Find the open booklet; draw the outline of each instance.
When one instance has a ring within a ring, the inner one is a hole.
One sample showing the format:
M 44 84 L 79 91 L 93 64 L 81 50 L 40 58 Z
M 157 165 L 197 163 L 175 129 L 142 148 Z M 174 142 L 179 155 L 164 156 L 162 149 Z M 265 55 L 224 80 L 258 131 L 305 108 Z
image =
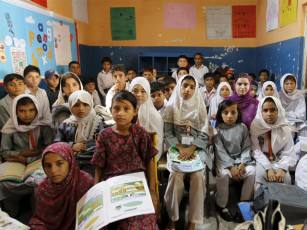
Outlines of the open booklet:
M 79 201 L 77 204 L 76 217 L 76 229 L 80 230 L 83 229 L 88 229 L 90 230 L 99 229 L 108 224 L 128 217 L 153 213 L 155 212 L 145 176 L 143 172 L 135 173 L 123 175 L 111 178 L 106 181 L 101 182 L 92 187 Z
M 30 229 L 29 227 L 23 224 L 15 219 L 11 218 L 8 214 L 0 210 L 0 229 L 3 230 L 26 230 Z
M 174 171 L 181 172 L 193 172 L 198 171 L 204 169 L 203 163 L 202 162 L 199 156 L 198 151 L 194 151 L 193 156 L 195 157 L 191 160 L 185 160 L 185 161 L 178 159 L 178 157 L 180 154 L 179 150 L 173 145 L 168 151 L 167 158 L 167 160 L 168 168 Z
M 39 159 L 27 165 L 21 164 L 23 163 L 13 162 L 5 162 L 1 164 L 0 165 L 0 181 L 4 181 L 8 180 L 18 182 L 22 182 L 26 179 L 42 166 L 41 159 Z

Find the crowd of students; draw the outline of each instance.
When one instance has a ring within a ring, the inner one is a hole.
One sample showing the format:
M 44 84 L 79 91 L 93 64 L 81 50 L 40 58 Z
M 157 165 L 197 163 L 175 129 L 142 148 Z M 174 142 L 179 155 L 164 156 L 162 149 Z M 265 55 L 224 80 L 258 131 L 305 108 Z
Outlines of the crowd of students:
M 295 171 L 296 164 L 302 156 L 295 152 L 294 140 L 300 136 L 306 136 L 306 110 L 305 97 L 301 90 L 297 89 L 297 78 L 292 74 L 286 73 L 280 80 L 281 89 L 279 93 L 267 70 L 261 70 L 258 75 L 260 82 L 256 82 L 254 74 L 240 73 L 236 75 L 230 70 L 219 69 L 214 73 L 210 73 L 207 67 L 203 65 L 203 55 L 197 52 L 194 56 L 195 65 L 189 68 L 188 58 L 183 55 L 178 57 L 178 69 L 170 77 L 159 73 L 152 67 L 145 67 L 140 78 L 134 69 L 126 69 L 121 65 L 112 66 L 112 60 L 105 56 L 101 62 L 103 69 L 98 75 L 96 80 L 92 78 L 80 78 L 80 66 L 78 62 L 71 62 L 68 67 L 70 71 L 60 76 L 55 70 L 45 71 L 46 91 L 38 87 L 41 80 L 39 67 L 29 65 L 24 70 L 24 76 L 16 74 L 9 74 L 4 77 L 4 87 L 8 94 L 0 101 L 1 155 L 3 161 L 18 162 L 26 165 L 40 158 L 46 177 L 39 185 L 36 195 L 36 208 L 28 225 L 33 229 L 74 229 L 75 223 L 76 203 L 87 191 L 93 185 L 114 176 L 143 171 L 146 176 L 154 207 L 158 206 L 153 157 L 157 155 L 157 161 L 166 154 L 170 147 L 174 146 L 179 150 L 181 160 L 192 160 L 196 149 L 205 167 L 216 171 L 217 187 L 216 204 L 222 218 L 228 221 L 240 221 L 239 217 L 232 214 L 228 211 L 229 185 L 235 180 L 243 183 L 240 201 L 252 201 L 256 188 L 267 182 L 292 183 L 289 170 Z M 179 207 L 184 191 L 184 179 L 189 176 L 189 211 L 187 229 L 194 229 L 195 225 L 203 223 L 205 191 L 205 169 L 190 173 L 178 172 L 169 167 L 170 174 L 164 200 L 169 219 L 166 229 L 175 229 L 175 224 L 179 217 Z M 17 216 L 19 208 L 19 200 L 25 195 L 33 192 L 33 188 L 24 183 L 1 181 L 0 186 L 0 200 L 7 211 L 12 210 Z M 128 218 L 109 225 L 108 229 L 158 229 L 155 213 Z M 92 149 L 93 155 L 91 162 L 95 169 L 92 175 L 80 170 L 75 157 Z M 295 183 L 306 189 L 306 166 L 298 164 Z M 157 132 L 157 145 L 155 149 L 149 133 Z M 214 157 L 209 153 L 208 146 L 212 142 L 214 146 Z M 107 128 L 105 124 L 105 120 L 114 120 L 113 125 Z M 210 132 L 213 128 L 217 132 Z

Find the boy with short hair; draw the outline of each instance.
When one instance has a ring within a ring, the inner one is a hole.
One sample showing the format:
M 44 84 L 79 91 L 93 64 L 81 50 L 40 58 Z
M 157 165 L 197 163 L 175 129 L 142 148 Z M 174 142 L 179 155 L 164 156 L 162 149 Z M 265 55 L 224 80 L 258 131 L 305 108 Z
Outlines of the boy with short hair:
M 19 95 L 25 93 L 26 88 L 25 81 L 24 77 L 18 74 L 14 73 L 13 74 L 9 74 L 4 77 L 4 88 L 7 93 L 5 97 L 0 100 L 0 130 L 2 129 L 5 123 L 6 123 L 10 116 L 10 108 L 14 98 Z
M 157 81 L 162 83 L 163 79 L 168 76 L 167 75 L 166 73 L 160 73 L 162 74 L 158 74 L 156 78 L 156 82 Z
M 176 86 L 176 80 L 174 78 L 167 76 L 163 79 L 162 83 L 164 84 L 165 88 L 165 96 L 167 100 L 169 100 L 172 94 L 174 89 Z
M 261 92 L 262 87 L 265 81 L 266 82 L 269 78 L 270 74 L 268 70 L 267 69 L 263 69 L 259 71 L 258 76 L 259 79 L 258 86 L 257 94 L 256 94 L 258 97 Z
M 84 90 L 91 94 L 93 98 L 94 104 L 94 106 L 99 105 L 101 105 L 101 101 L 97 90 L 95 89 L 96 85 L 95 83 L 95 79 L 90 77 L 87 77 L 83 79 L 82 82 Z
M 27 87 L 25 91 L 26 94 L 30 94 L 36 97 L 37 100 L 42 111 L 42 115 L 41 119 L 43 119 L 52 120 L 52 116 L 50 110 L 49 102 L 47 94 L 45 90 L 38 87 L 41 81 L 40 70 L 38 67 L 32 65 L 28 65 L 24 70 L 23 74 L 25 78 L 25 80 Z
M 212 99 L 216 94 L 216 89 L 214 88 L 215 82 L 214 75 L 211 73 L 207 73 L 203 76 L 204 84 L 206 86 L 201 87 L 200 90 L 201 93 L 204 99 L 205 105 L 206 103 L 207 113 L 209 110 L 209 106 Z
M 163 116 L 165 108 L 166 108 L 167 101 L 165 97 L 165 87 L 163 83 L 159 82 L 153 82 L 150 84 L 151 90 L 151 98 L 154 105 L 158 112 Z
M 253 80 L 251 82 L 251 87 L 250 96 L 254 98 L 257 98 L 256 94 L 258 89 L 258 82 L 257 82 Z
M 132 81 L 132 80 L 138 76 L 136 69 L 131 68 L 127 70 L 127 76 L 130 84 Z
M 155 77 L 154 79 L 153 71 L 153 67 L 149 66 L 145 67 L 144 67 L 142 71 L 142 77 L 146 78 L 149 82 L 150 83 L 156 81 Z
M 69 63 L 69 67 L 68 65 L 69 69 L 68 70 L 73 73 L 75 73 L 79 78 L 81 75 L 81 70 L 80 63 L 77 61 L 72 61 Z
M 203 64 L 203 55 L 200 53 L 195 53 L 194 56 L 194 60 L 195 64 L 190 68 L 189 73 L 191 75 L 195 77 L 198 81 L 200 86 L 204 86 L 203 77 L 205 74 L 209 72 L 209 69 L 204 65 Z
M 177 78 L 179 81 L 180 77 L 181 77 L 185 75 L 189 74 L 189 69 L 186 67 L 179 67 L 177 70 Z
M 101 62 L 103 69 L 102 71 L 98 73 L 97 80 L 97 84 L 99 91 L 103 97 L 105 97 L 109 90 L 114 84 L 112 78 L 112 73 L 111 69 L 112 65 L 112 59 L 108 57 L 103 57 L 105 58 L 102 58 Z
M 52 106 L 57 99 L 58 99 L 59 87 L 59 76 L 57 72 L 55 70 L 51 69 L 45 72 L 45 81 L 47 84 L 47 86 L 45 90 L 46 91 L 49 102 L 50 113 L 52 110 Z
M 112 99 L 115 94 L 123 90 L 129 90 L 129 86 L 130 86 L 129 82 L 127 82 L 128 78 L 125 67 L 122 65 L 115 65 L 113 68 L 113 73 L 112 78 L 115 85 L 109 90 L 106 96 L 106 108 L 109 113 L 110 113 L 110 109 L 112 104 Z
M 179 57 L 178 55 L 177 62 L 178 67 L 188 67 L 189 63 L 188 62 L 188 57 L 185 55 L 180 55 Z M 177 76 L 177 71 L 175 71 L 172 73 L 172 77 L 176 80 L 176 82 L 178 81 Z

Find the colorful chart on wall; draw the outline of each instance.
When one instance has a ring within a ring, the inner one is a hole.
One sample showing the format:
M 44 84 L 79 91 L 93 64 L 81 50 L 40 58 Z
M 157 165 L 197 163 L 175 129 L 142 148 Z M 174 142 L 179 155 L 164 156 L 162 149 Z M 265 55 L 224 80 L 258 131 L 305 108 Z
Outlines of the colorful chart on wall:
M 70 61 L 74 60 L 78 60 L 76 34 L 75 25 L 73 20 L 64 17 L 24 2 L 16 0 L 0 0 L 0 7 L 0 83 L 6 74 L 14 72 L 22 74 L 25 67 L 30 64 L 40 67 L 42 76 L 46 70 L 55 69 L 60 73 L 67 71 L 67 66 Z
M 267 4 L 266 19 L 266 32 L 273 30 L 278 28 L 278 23 L 279 5 L 279 1 L 273 0 L 267 0 Z
M 233 38 L 255 38 L 256 36 L 256 6 L 252 5 L 250 6 L 233 6 L 232 9 L 232 30 Z
M 164 3 L 164 28 L 167 29 L 195 29 L 196 27 L 196 4 L 190 3 Z
M 136 36 L 135 17 L 135 8 L 133 7 L 120 7 L 116 8 L 110 8 L 111 20 L 111 26 L 112 40 L 136 40 Z
M 297 7 L 298 1 L 296 0 L 281 0 L 280 13 L 280 26 L 282 27 L 297 21 Z

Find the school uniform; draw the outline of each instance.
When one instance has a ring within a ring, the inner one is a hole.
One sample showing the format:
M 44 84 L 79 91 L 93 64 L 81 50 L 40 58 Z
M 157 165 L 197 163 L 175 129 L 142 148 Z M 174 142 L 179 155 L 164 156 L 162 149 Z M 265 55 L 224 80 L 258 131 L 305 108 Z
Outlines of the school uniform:
M 228 202 L 229 190 L 229 185 L 232 178 L 230 170 L 228 168 L 232 166 L 238 167 L 241 163 L 245 163 L 245 169 L 242 176 L 244 183 L 241 191 L 241 201 L 251 200 L 253 196 L 254 192 L 255 171 L 254 162 L 252 161 L 250 153 L 251 149 L 251 144 L 249 136 L 249 132 L 246 126 L 242 123 L 230 125 L 223 123 L 218 125 L 217 130 L 218 134 L 212 138 L 216 149 L 217 175 L 217 196 L 216 201 L 219 207 L 225 208 Z M 234 142 L 234 136 L 237 139 Z
M 263 85 L 260 91 L 260 93 L 257 98 L 259 101 L 263 98 L 265 97 L 265 93 L 264 93 L 266 88 L 268 87 L 266 86 L 270 86 L 272 87 L 274 91 L 274 95 L 273 96 L 280 100 L 279 94 L 278 93 L 277 88 L 275 83 L 271 81 L 266 81 Z
M 208 109 L 209 109 L 210 103 L 213 98 L 216 94 L 216 90 L 213 86 L 213 90 L 212 88 L 211 92 L 208 92 L 206 88 L 206 86 L 204 86 L 200 88 L 200 92 L 202 96 L 204 101 L 207 108 Z
M 164 99 L 164 102 L 162 108 L 161 107 L 158 111 L 160 114 L 162 118 L 164 113 L 164 112 L 168 102 L 167 99 Z
M 204 80 L 203 78 L 205 74 L 209 72 L 209 70 L 206 66 L 202 64 L 198 69 L 194 64 L 189 70 L 189 74 L 195 77 L 197 80 L 200 86 L 204 86 Z
M 175 71 L 173 71 L 172 76 L 176 81 L 177 84 L 178 80 L 177 75 L 177 70 Z
M 109 113 L 110 113 L 110 109 L 112 104 L 112 99 L 115 94 L 116 94 L 114 89 L 115 89 L 116 84 L 115 86 L 114 84 L 108 92 L 106 96 L 106 108 Z M 130 83 L 128 82 L 126 82 L 125 86 L 125 90 L 127 90 L 128 92 L 130 85 Z
M 111 69 L 107 74 L 103 69 L 102 71 L 98 73 L 97 78 L 97 85 L 100 93 L 105 97 L 108 91 L 114 84 L 114 83 L 112 79 L 112 73 Z
M 303 156 L 305 157 L 302 157 L 297 165 L 295 173 L 295 184 L 299 187 L 307 191 L 307 155 Z
M 278 117 L 277 121 L 273 124 L 267 124 L 264 120 L 262 116 L 262 106 L 264 102 L 267 97 L 265 97 L 259 103 L 256 116 L 251 125 L 251 138 L 252 144 L 253 156 L 256 161 L 256 188 L 265 183 L 268 182 L 267 175 L 267 170 L 272 169 L 276 172 L 279 168 L 286 171 L 284 183 L 287 184 L 291 184 L 290 176 L 288 171 L 289 167 L 293 167 L 296 163 L 296 154 L 294 149 L 294 145 L 291 133 L 293 127 L 285 122 L 285 111 L 282 106 L 279 100 L 274 97 L 270 97 L 274 100 L 278 110 Z M 271 138 L 269 135 L 269 131 L 271 131 Z
M 4 98 L 0 100 L 0 129 L 2 129 L 2 128 L 10 117 L 10 108 L 13 101 L 13 100 L 8 93 Z
M 102 105 L 101 102 L 99 95 L 97 90 L 96 89 L 92 92 L 91 96 L 92 95 L 94 103 L 94 108 L 96 105 L 100 105 L 101 106 Z

